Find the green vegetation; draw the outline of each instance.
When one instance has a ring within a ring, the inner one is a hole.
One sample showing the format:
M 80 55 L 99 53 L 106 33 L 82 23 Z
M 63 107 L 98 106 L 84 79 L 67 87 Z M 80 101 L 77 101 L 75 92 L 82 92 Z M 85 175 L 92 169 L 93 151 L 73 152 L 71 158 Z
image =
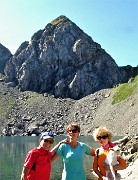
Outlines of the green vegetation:
M 56 25 L 60 23 L 65 19 L 63 18 L 59 18 L 51 22 L 52 25 Z
M 115 88 L 116 92 L 113 97 L 112 105 L 113 103 L 113 105 L 122 101 L 126 99 L 133 94 L 133 93 L 136 88 L 137 86 L 138 88 L 138 76 L 136 76 L 132 82 L 130 82 L 122 84 L 119 86 Z
M 24 98 L 20 99 L 20 102 L 22 105 L 26 103 L 31 104 L 35 102 L 36 102 L 37 98 L 39 98 L 40 94 L 36 93 L 37 92 L 33 92 L 30 94 L 26 95 L 26 98 Z
M 1 99 L 0 111 L 0 115 L 2 115 L 6 117 L 7 117 L 9 113 L 14 105 L 14 98 L 11 96 L 7 94 L 4 98 L 0 97 Z
M 27 100 L 28 103 L 32 103 L 36 101 L 36 100 L 40 95 L 38 93 L 34 92 L 30 95 L 32 96 L 29 96 L 29 98 Z

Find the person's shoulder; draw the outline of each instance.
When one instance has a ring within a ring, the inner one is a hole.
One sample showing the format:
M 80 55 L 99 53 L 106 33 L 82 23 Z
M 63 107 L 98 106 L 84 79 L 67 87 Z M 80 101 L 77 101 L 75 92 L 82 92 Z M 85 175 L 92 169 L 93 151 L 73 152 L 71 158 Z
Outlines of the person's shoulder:
M 59 147 L 57 151 L 63 149 L 68 148 L 70 145 L 66 143 L 62 143 Z
M 39 152 L 40 150 L 36 147 L 32 149 L 32 152 Z
M 39 153 L 39 149 L 37 147 L 32 149 L 27 153 L 33 154 L 35 154 Z
M 85 146 L 89 146 L 89 145 L 83 142 L 78 141 L 79 144 Z
M 39 155 L 39 152 L 37 148 L 34 148 L 32 149 L 28 152 L 26 156 L 29 157 L 34 157 Z
M 108 150 L 105 150 L 101 147 L 99 147 L 95 149 L 95 154 L 97 157 L 97 153 L 98 155 L 103 153 L 107 151 Z
M 83 147 L 89 146 L 88 145 L 82 142 L 79 142 L 78 140 L 78 144 Z
M 68 143 L 62 143 L 60 146 L 60 148 L 65 147 L 69 147 L 71 145 Z
M 84 144 L 85 146 L 85 143 L 78 141 L 78 144 L 83 146 Z

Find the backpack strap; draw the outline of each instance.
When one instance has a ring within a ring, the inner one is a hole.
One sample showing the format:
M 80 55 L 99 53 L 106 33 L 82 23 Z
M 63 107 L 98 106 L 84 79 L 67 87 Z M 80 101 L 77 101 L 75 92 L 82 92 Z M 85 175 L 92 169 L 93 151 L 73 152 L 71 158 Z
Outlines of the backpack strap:
M 99 152 L 99 148 L 96 149 L 96 154 L 97 160 L 98 162 Z

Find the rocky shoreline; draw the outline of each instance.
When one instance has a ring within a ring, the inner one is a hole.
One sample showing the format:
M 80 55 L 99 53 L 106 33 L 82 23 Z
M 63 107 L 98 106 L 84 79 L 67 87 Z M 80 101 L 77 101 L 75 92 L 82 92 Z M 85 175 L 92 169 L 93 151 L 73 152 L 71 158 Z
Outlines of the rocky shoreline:
M 134 136 L 127 136 L 122 139 L 121 139 L 117 141 L 114 142 L 122 149 L 123 153 L 122 155 L 125 160 L 126 158 L 127 164 L 128 162 L 128 167 L 124 170 L 120 170 L 119 172 L 121 175 L 121 179 L 128 180 L 137 180 L 138 178 L 138 134 Z

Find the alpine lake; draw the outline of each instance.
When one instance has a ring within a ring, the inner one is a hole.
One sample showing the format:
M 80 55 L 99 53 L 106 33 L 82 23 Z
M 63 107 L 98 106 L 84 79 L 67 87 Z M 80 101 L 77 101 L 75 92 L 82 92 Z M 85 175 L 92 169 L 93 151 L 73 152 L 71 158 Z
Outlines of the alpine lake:
M 38 144 L 39 137 L 37 136 L 7 136 L 3 137 L 0 137 L 0 180 L 20 180 L 20 178 L 23 166 L 24 160 L 28 151 L 35 147 L 37 147 L 39 143 Z M 52 162 L 51 180 L 61 180 L 62 171 L 63 169 L 63 165 L 62 158 L 58 158 L 53 164 Z M 88 180 L 96 180 L 96 178 L 90 171 L 90 169 L 92 169 L 93 158 L 94 157 L 85 155 L 84 158 L 84 165 L 86 173 L 87 179 Z M 93 148 L 98 148 L 99 146 L 98 142 L 94 141 L 92 136 L 80 136 L 78 140 L 87 144 Z M 60 141 L 66 138 L 65 136 L 56 136 L 55 139 L 53 146 L 57 144 Z M 112 138 L 115 140 L 123 138 L 118 136 Z

